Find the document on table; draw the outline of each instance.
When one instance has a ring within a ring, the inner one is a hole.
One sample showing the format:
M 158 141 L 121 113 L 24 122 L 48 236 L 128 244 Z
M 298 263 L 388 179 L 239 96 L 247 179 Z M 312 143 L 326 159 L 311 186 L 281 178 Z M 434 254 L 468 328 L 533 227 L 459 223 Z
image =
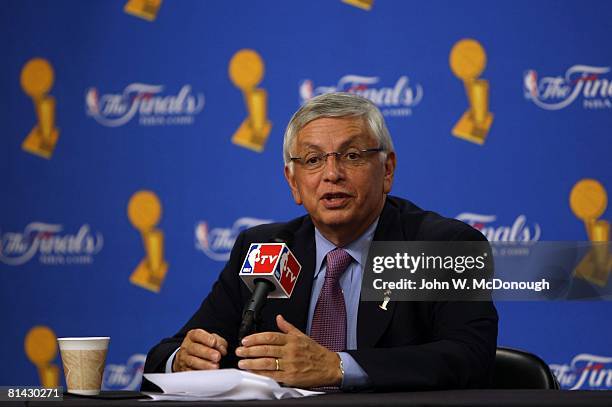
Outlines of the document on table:
M 219 400 L 262 400 L 294 398 L 317 395 L 325 393 L 280 386 L 274 379 L 236 369 L 221 369 L 215 370 L 152 374 L 144 374 L 144 377 L 162 389 L 163 393 L 144 392 L 155 401 L 169 400 L 178 401 Z

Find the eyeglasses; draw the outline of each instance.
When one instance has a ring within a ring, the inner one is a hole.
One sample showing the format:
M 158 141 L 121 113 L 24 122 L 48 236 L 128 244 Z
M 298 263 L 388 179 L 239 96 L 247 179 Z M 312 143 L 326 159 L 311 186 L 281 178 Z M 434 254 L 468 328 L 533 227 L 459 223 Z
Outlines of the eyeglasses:
M 315 171 L 323 168 L 327 161 L 327 157 L 333 155 L 339 164 L 345 167 L 357 167 L 365 164 L 370 153 L 375 153 L 383 151 L 383 147 L 367 149 L 359 149 L 352 147 L 340 152 L 319 153 L 315 152 L 308 153 L 303 157 L 290 157 L 290 160 L 299 164 L 307 170 Z

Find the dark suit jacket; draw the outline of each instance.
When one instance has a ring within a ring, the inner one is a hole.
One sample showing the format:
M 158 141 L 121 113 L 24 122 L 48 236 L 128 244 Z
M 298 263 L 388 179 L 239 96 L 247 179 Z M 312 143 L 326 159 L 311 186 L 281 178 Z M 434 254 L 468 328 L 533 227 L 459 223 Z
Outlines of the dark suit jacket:
M 357 327 L 358 349 L 348 351 L 369 376 L 374 390 L 393 390 L 470 388 L 487 387 L 490 382 L 496 347 L 498 317 L 492 302 L 390 302 L 387 312 L 380 309 L 377 302 L 362 301 L 359 306 Z M 269 299 L 263 310 L 260 331 L 278 331 L 274 317 L 279 314 L 305 333 L 313 279 L 316 254 L 313 223 L 308 215 L 285 223 L 261 225 L 242 232 L 237 238 L 229 260 L 209 294 L 189 321 L 175 336 L 163 340 L 148 352 L 144 372 L 164 372 L 167 359 L 180 345 L 186 333 L 191 329 L 200 328 L 219 334 L 229 342 L 228 356 L 222 359 L 221 367 L 236 367 L 238 358 L 234 355 L 243 306 L 250 299 L 250 293 L 237 274 L 251 242 L 266 242 L 282 230 L 291 230 L 294 234 L 294 242 L 291 248 L 303 267 L 291 299 Z M 409 201 L 388 196 L 373 238 L 378 241 L 479 241 L 486 239 L 478 231 L 459 221 L 442 217 L 432 212 L 422 210 Z

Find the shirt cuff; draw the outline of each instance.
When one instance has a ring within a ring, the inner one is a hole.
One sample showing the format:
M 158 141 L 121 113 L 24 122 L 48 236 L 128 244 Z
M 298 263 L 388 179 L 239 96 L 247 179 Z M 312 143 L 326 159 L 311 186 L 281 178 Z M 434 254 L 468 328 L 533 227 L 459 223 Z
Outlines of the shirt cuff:
M 351 391 L 368 387 L 371 383 L 367 374 L 355 360 L 351 355 L 345 352 L 337 352 L 342 361 L 344 370 L 344 374 L 342 382 L 340 386 L 342 390 Z
M 179 347 L 171 354 L 166 363 L 165 372 L 166 373 L 171 373 L 173 372 L 172 367 L 175 355 L 179 351 L 180 347 Z

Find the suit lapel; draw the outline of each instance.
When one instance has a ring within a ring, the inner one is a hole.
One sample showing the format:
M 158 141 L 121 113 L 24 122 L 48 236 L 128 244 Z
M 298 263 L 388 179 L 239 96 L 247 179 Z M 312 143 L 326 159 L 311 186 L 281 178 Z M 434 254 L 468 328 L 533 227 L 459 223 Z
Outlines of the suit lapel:
M 302 267 L 292 295 L 290 299 L 280 300 L 272 300 L 275 302 L 274 306 L 266 306 L 268 312 L 274 311 L 265 318 L 272 325 L 266 328 L 270 330 L 278 330 L 275 320 L 276 314 L 282 314 L 285 319 L 305 333 L 306 331 L 310 299 L 312 288 L 316 256 L 314 233 L 314 227 L 310 218 L 306 216 L 298 227 L 294 232 L 294 241 L 290 248 Z
M 385 331 L 393 315 L 395 308 L 395 302 L 391 301 L 387 306 L 387 311 L 380 308 L 382 297 L 380 302 L 370 301 L 360 301 L 358 314 L 357 333 L 358 348 L 369 348 L 373 347 Z M 400 241 L 405 240 L 401 227 L 401 221 L 398 208 L 388 199 L 387 199 L 379 220 L 373 239 L 375 241 Z M 372 271 L 363 269 L 364 275 Z

